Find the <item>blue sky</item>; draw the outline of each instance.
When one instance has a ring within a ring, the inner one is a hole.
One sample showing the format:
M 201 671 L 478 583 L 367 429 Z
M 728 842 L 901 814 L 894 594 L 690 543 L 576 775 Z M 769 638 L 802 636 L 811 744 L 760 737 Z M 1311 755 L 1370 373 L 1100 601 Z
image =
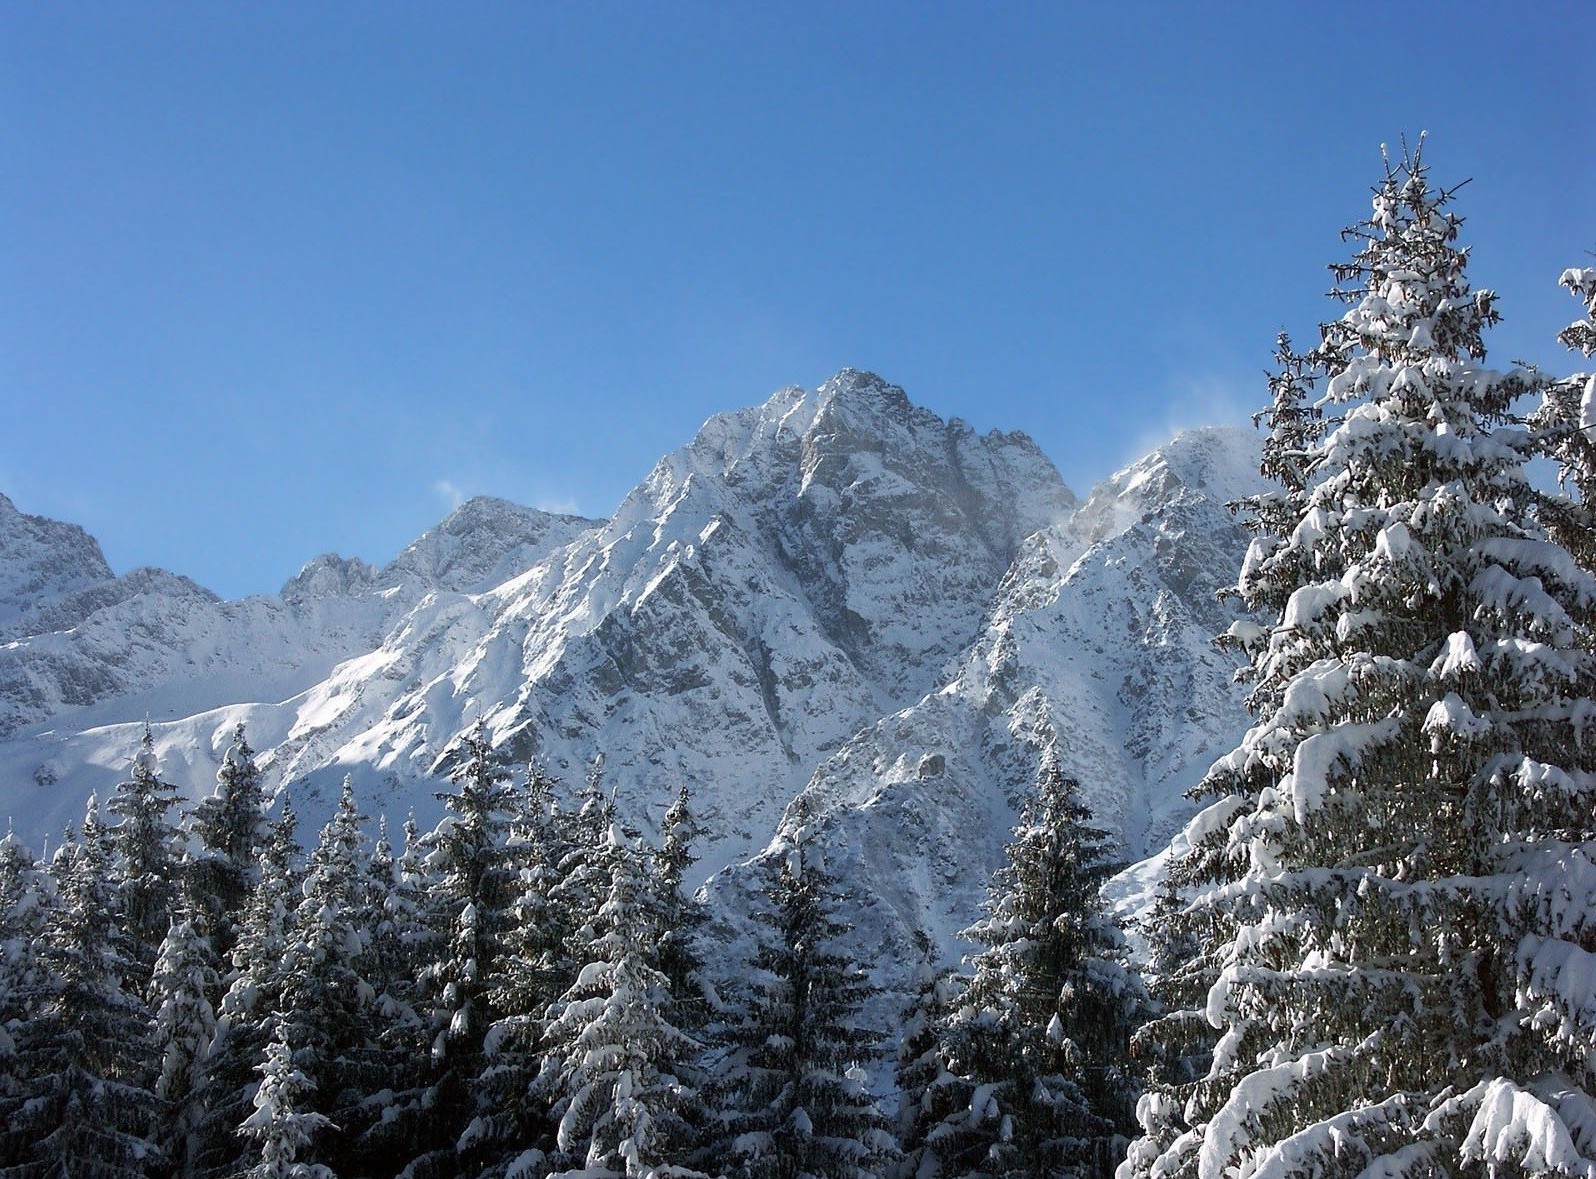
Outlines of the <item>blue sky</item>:
M 470 493 L 605 516 L 662 452 L 687 440 L 704 418 L 850 366 L 876 370 L 941 415 L 1033 434 L 1079 491 L 1180 425 L 1242 420 L 1264 397 L 1262 373 L 1280 327 L 1306 339 L 1334 309 L 1323 297 L 1341 226 L 1363 215 L 1382 143 L 1426 129 L 1436 180 L 1473 179 L 1460 195 L 1476 284 L 1497 288 L 1507 320 L 1491 339 L 1494 359 L 1574 365 L 1551 337 L 1577 310 L 1554 279 L 1596 249 L 1596 84 L 1589 66 L 1596 11 L 1589 3 L 1379 5 L 987 3 L 9 4 L 0 9 L 0 488 L 24 510 L 79 521 L 100 538 L 114 567 L 166 565 L 230 596 L 274 589 L 312 555 L 332 549 L 381 563 Z

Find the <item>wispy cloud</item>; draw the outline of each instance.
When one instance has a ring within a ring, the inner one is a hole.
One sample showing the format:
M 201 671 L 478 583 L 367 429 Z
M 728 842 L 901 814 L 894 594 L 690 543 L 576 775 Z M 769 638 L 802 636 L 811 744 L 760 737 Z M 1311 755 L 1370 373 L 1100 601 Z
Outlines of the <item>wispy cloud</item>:
M 1243 380 L 1231 374 L 1210 372 L 1194 375 L 1178 382 L 1172 382 L 1162 402 L 1162 412 L 1157 419 L 1148 420 L 1133 439 L 1130 451 L 1120 457 L 1120 466 L 1133 462 L 1167 441 L 1181 430 L 1212 426 L 1250 426 L 1252 414 L 1260 408 L 1267 394 L 1261 377 L 1250 380 Z
M 432 489 L 451 509 L 458 508 L 468 496 L 454 483 L 445 478 L 441 478 L 433 483 Z
M 576 501 L 572 498 L 558 499 L 543 497 L 537 500 L 534 506 L 539 510 L 554 514 L 576 515 L 580 514 Z

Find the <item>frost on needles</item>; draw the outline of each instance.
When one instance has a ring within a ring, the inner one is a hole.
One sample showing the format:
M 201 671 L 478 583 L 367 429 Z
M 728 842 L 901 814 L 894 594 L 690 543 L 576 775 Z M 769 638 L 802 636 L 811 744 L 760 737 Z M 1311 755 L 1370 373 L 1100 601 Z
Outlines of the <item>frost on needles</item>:
M 1138 1176 L 1436 1175 L 1596 1175 L 1596 1104 L 1591 1099 L 1596 1031 L 1596 858 L 1593 854 L 1596 579 L 1543 526 L 1570 506 L 1532 486 L 1525 464 L 1549 440 L 1577 457 L 1554 405 L 1527 425 L 1520 404 L 1551 384 L 1536 371 L 1486 369 L 1483 331 L 1498 319 L 1491 292 L 1470 289 L 1451 192 L 1432 187 L 1418 151 L 1387 167 L 1368 220 L 1344 234 L 1358 246 L 1353 261 L 1332 268 L 1347 310 L 1304 355 L 1282 340 L 1265 459 L 1281 490 L 1250 504 L 1256 532 L 1235 592 L 1271 623 L 1234 627 L 1228 640 L 1246 655 L 1257 723 L 1200 785 L 1213 802 L 1190 826 L 1154 942 L 1187 950 L 1164 964 L 1174 989 L 1202 1004 L 1144 1029 L 1139 1044 L 1164 1074 L 1138 1110 L 1144 1130 L 1119 1175 Z M 1199 1015 L 1213 1035 L 1190 1035 Z

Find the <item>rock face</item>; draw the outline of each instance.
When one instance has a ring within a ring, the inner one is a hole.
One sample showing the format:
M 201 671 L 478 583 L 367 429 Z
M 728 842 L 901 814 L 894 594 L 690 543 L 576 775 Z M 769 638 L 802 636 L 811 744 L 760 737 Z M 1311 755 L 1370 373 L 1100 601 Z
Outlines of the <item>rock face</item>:
M 1256 443 L 1236 431 L 1186 433 L 1077 501 L 1048 460 L 1024 434 L 980 434 L 912 405 L 901 388 L 847 369 L 817 390 L 782 389 L 762 405 L 710 419 L 689 444 L 663 458 L 606 523 L 554 516 L 487 498 L 468 502 L 382 569 L 331 555 L 313 560 L 276 595 L 225 603 L 176 575 L 143 570 L 115 579 L 81 530 L 0 510 L 0 543 L 34 536 L 29 576 L 9 579 L 10 641 L 0 644 L 0 808 L 35 839 L 79 815 L 85 795 L 120 778 L 146 716 L 153 722 L 164 774 L 196 794 L 209 789 L 233 724 L 245 720 L 273 786 L 291 790 L 308 829 L 331 806 L 339 779 L 352 773 L 367 809 L 435 816 L 433 796 L 460 734 L 480 718 L 506 757 L 537 760 L 576 785 L 599 750 L 624 813 L 649 832 L 683 781 L 712 835 L 699 865 L 733 938 L 749 875 L 743 866 L 783 823 L 811 825 L 857 907 L 852 915 L 888 983 L 922 955 L 957 959 L 955 931 L 971 922 L 1044 742 L 1053 741 L 1130 858 L 1156 851 L 1185 813 L 1180 794 L 1244 727 L 1230 665 L 1208 643 L 1230 620 L 1213 591 L 1233 577 L 1246 543 L 1223 502 L 1255 489 Z
M 951 965 L 964 951 L 956 932 L 972 922 L 1034 774 L 1042 746 L 1056 741 L 1063 770 L 1077 778 L 1100 823 L 1119 835 L 1127 861 L 1150 855 L 1164 845 L 1191 812 L 1183 794 L 1213 759 L 1233 747 L 1246 725 L 1241 690 L 1233 682 L 1234 662 L 1210 643 L 1233 617 L 1214 595 L 1233 580 L 1247 539 L 1225 504 L 1261 488 L 1253 437 L 1237 430 L 1188 431 L 1099 486 L 1073 517 L 1029 536 L 1004 577 L 980 633 L 935 692 L 864 729 L 823 762 L 783 818 L 783 826 L 806 825 L 865 907 L 856 918 L 863 952 L 887 965 L 883 980 L 904 987 L 923 954 Z M 742 875 L 734 870 L 713 882 L 729 912 L 741 909 Z
M 43 611 L 72 594 L 111 579 L 112 575 L 98 543 L 79 526 L 19 512 L 9 498 L 0 494 L 0 641 L 28 631 L 33 624 L 23 621 L 26 616 Z

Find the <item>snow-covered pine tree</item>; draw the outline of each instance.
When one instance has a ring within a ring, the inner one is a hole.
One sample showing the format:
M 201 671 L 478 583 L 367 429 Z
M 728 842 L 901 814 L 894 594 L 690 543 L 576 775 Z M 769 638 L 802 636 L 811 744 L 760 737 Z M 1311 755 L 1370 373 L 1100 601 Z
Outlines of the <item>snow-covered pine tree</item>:
M 458 789 L 437 794 L 449 813 L 427 837 L 427 870 L 432 882 L 425 921 L 433 936 L 432 953 L 420 972 L 418 1008 L 424 1021 L 430 1062 L 418 1120 L 423 1129 L 418 1152 L 407 1173 L 417 1179 L 457 1173 L 459 1138 L 476 1116 L 474 1087 L 483 1070 L 485 1036 L 498 1016 L 489 993 L 489 981 L 498 972 L 514 881 L 508 858 L 508 822 L 516 801 L 506 773 L 495 754 L 482 721 L 462 740 L 460 766 L 450 775 Z
M 859 967 L 840 947 L 849 927 L 836 916 L 836 886 L 812 846 L 801 816 L 783 845 L 764 861 L 768 875 L 763 906 L 754 916 L 768 929 L 750 964 L 747 984 L 717 1034 L 725 1049 L 715 1068 L 713 1103 L 725 1126 L 713 1156 L 717 1166 L 742 1179 L 869 1179 L 883 1173 L 896 1154 L 896 1143 L 870 1089 L 862 1066 L 880 1056 L 880 1036 L 861 1021 L 861 1006 L 874 991 Z
M 258 1069 L 262 1079 L 251 1096 L 252 1112 L 239 1128 L 239 1135 L 252 1144 L 245 1154 L 252 1160 L 247 1169 L 231 1172 L 247 1179 L 335 1179 L 335 1173 L 324 1164 L 301 1161 L 300 1156 L 319 1137 L 336 1128 L 325 1115 L 308 1108 L 316 1091 L 315 1081 L 294 1063 L 295 1052 L 285 1040 L 286 1025 L 279 1024 L 266 1047 L 265 1056 Z
M 1245 801 L 1245 784 L 1225 779 L 1205 782 L 1204 790 L 1228 796 L 1204 811 L 1173 841 L 1157 900 L 1141 926 L 1151 953 L 1146 978 L 1156 1014 L 1132 1036 L 1131 1057 L 1153 1084 L 1139 1100 L 1136 1117 L 1142 1135 L 1134 1148 L 1138 1166 L 1151 1161 L 1186 1128 L 1182 1114 L 1193 1087 L 1208 1071 L 1219 1034 L 1208 1021 L 1202 1004 L 1221 971 L 1220 954 L 1235 936 L 1235 922 L 1222 906 L 1189 907 L 1192 891 L 1243 876 L 1247 860 L 1226 837 L 1226 822 Z M 1323 407 L 1313 395 L 1317 376 L 1333 358 L 1333 346 L 1327 339 L 1305 354 L 1297 351 L 1284 331 L 1276 340 L 1276 371 L 1267 379 L 1272 403 L 1253 417 L 1254 427 L 1268 428 L 1261 449 L 1260 473 L 1274 481 L 1276 487 L 1231 505 L 1255 537 L 1250 561 L 1270 552 L 1282 563 L 1268 583 L 1257 585 L 1248 601 L 1256 616 L 1278 616 L 1297 582 L 1313 576 L 1311 552 L 1295 552 L 1296 567 L 1280 544 L 1296 527 L 1307 507 L 1311 461 L 1326 432 Z M 1217 642 L 1221 647 L 1244 652 L 1267 632 L 1251 618 L 1241 618 Z M 1252 680 L 1251 667 L 1238 671 L 1238 680 Z M 1224 596 L 1239 600 L 1243 595 L 1233 587 Z
M 1534 441 L 1512 416 L 1536 375 L 1483 369 L 1483 330 L 1497 319 L 1490 292 L 1469 290 L 1451 192 L 1433 189 L 1417 152 L 1386 169 L 1352 263 L 1332 267 L 1349 311 L 1324 327 L 1312 387 L 1327 416 L 1325 436 L 1308 453 L 1300 519 L 1254 541 L 1238 584 L 1247 605 L 1277 611 L 1272 626 L 1235 633 L 1250 658 L 1258 723 L 1203 782 L 1219 799 L 1190 829 L 1210 868 L 1187 908 L 1235 932 L 1222 946 L 1205 1013 L 1221 1034 L 1209 1072 L 1185 1104 L 1187 1129 L 1157 1151 L 1139 1142 L 1121 1175 L 1588 1175 L 1596 1165 L 1596 1104 L 1591 1100 L 1596 1029 L 1587 982 L 1596 923 L 1596 753 L 1591 640 L 1596 583 L 1536 525 L 1524 465 Z
M 973 971 L 940 1031 L 942 1069 L 924 1103 L 941 1120 L 924 1135 L 943 1175 L 1035 1176 L 1039 1175 L 1105 1176 L 1112 1172 L 1131 1127 L 1136 1085 L 1126 1073 L 1129 1039 L 1148 1010 L 1141 984 L 1124 966 L 1125 943 L 1101 899 L 1102 884 L 1116 870 L 1109 833 L 1093 825 L 1076 783 L 1061 772 L 1055 750 L 1048 748 L 1041 758 L 1035 788 L 989 887 L 986 916 L 963 934 L 985 948 L 969 959 Z
M 366 1058 L 358 1151 L 365 1174 L 396 1174 L 417 1154 L 422 1133 L 415 1115 L 429 1087 L 427 1028 L 416 1010 L 419 994 L 419 972 L 431 948 L 440 943 L 425 927 L 424 902 L 429 889 L 422 837 L 412 815 L 404 822 L 404 845 L 396 858 L 387 837 L 385 819 L 379 819 L 379 836 L 371 853 L 359 924 L 367 931 L 363 971 L 374 992 L 370 1007 L 375 1016 L 375 1039 Z
M 218 958 L 226 962 L 238 935 L 236 928 L 257 878 L 259 851 L 270 834 L 260 773 L 241 721 L 234 729 L 232 741 L 223 758 L 213 793 L 196 804 L 188 826 L 199 845 L 187 867 L 187 891 L 191 904 L 202 907 L 204 916 L 198 924 L 208 932 Z
M 958 977 L 952 969 L 938 964 L 932 944 L 927 934 L 916 932 L 921 961 L 913 997 L 906 1006 L 901 1022 L 894 1073 L 900 1100 L 895 1132 L 902 1156 L 895 1173 L 903 1179 L 932 1179 L 937 1169 L 937 1159 L 926 1145 L 926 1133 L 933 1127 L 932 1096 L 945 1072 L 940 1050 L 940 1031 L 950 1014 Z
M 683 890 L 687 870 L 698 860 L 691 847 L 704 831 L 691 807 L 689 789 L 684 783 L 665 815 L 661 828 L 661 846 L 654 854 L 654 878 L 661 900 L 654 962 L 668 980 L 672 1003 L 671 1022 L 691 1033 L 705 1026 L 708 1011 L 698 976 L 702 966 L 696 942 L 706 920 L 703 906 Z
M 52 995 L 54 979 L 43 951 L 43 941 L 55 899 L 55 881 L 12 831 L 0 840 L 0 1128 L 19 1121 L 19 1107 L 27 1097 L 26 1074 L 48 1031 L 42 1018 L 43 1008 Z M 0 1130 L 0 1173 L 25 1160 L 27 1143 L 9 1141 L 9 1135 Z
M 284 979 L 277 1015 L 278 1041 L 290 1048 L 293 1067 L 307 1078 L 311 1087 L 295 1106 L 300 1113 L 321 1113 L 339 1132 L 319 1139 L 313 1132 L 295 1157 L 325 1164 L 340 1174 L 360 1171 L 360 1135 L 380 1112 L 365 1102 L 383 1078 L 377 991 L 365 973 L 370 960 L 369 939 L 376 918 L 369 891 L 369 870 L 352 781 L 345 777 L 337 810 L 323 829 L 309 862 L 296 907 L 290 918 L 283 967 Z
M 50 978 L 34 1007 L 14 1065 L 22 1099 L 9 1109 L 1 1158 L 19 1175 L 92 1176 L 96 1179 L 142 1179 L 162 1167 L 163 1151 L 153 1137 L 157 1124 L 157 1099 L 151 1088 L 149 1015 L 139 998 L 127 990 L 122 981 L 136 970 L 117 922 L 111 839 L 91 797 L 79 839 L 64 844 L 50 863 L 59 902 L 50 909 L 41 956 Z
M 555 781 L 535 762 L 528 767 L 510 830 L 509 849 L 517 880 L 498 970 L 489 983 L 490 999 L 498 1015 L 484 1042 L 485 1065 L 475 1084 L 477 1115 L 464 1140 L 476 1157 L 493 1160 L 487 1173 L 494 1175 L 513 1171 L 552 1152 L 554 1128 L 548 1117 L 549 1102 L 534 1090 L 544 1062 L 543 1032 L 546 1012 L 576 979 L 568 945 L 582 916 L 557 903 L 561 864 L 568 861 L 570 828 L 555 799 Z
M 177 787 L 159 778 L 152 731 L 146 723 L 129 778 L 118 784 L 105 809 L 120 820 L 110 831 L 113 855 L 112 877 L 116 890 L 116 912 L 129 940 L 134 965 L 125 983 L 140 997 L 147 999 L 156 959 L 169 926 L 181 888 L 182 847 L 173 812 L 177 802 Z
M 259 1085 L 258 1066 L 276 1032 L 286 978 L 284 963 L 289 944 L 289 917 L 298 903 L 299 847 L 296 836 L 297 820 L 288 797 L 281 798 L 279 818 L 269 824 L 268 838 L 260 850 L 255 885 L 247 901 L 230 960 L 230 980 L 217 1011 L 217 1028 L 209 1059 L 205 1113 L 199 1135 L 199 1166 L 207 1173 L 232 1173 L 253 1163 L 242 1158 L 244 1148 L 237 1129 L 253 1112 L 252 1100 Z
M 184 913 L 176 914 L 160 949 L 152 981 L 151 1007 L 153 1012 L 151 1041 L 159 1066 L 154 1088 L 161 1114 L 158 1138 L 166 1147 L 172 1179 L 188 1179 L 197 1174 L 210 1053 L 217 1025 L 210 996 L 216 993 L 219 985 L 214 952 L 207 938 L 196 931 L 193 921 Z
M 575 983 L 551 1009 L 546 1035 L 547 1057 L 538 1086 L 557 1121 L 553 1164 L 563 1179 L 664 1179 L 699 1175 L 684 1164 L 695 1148 L 687 1108 L 698 1098 L 682 1066 L 696 1056 L 702 1046 L 669 1022 L 669 981 L 650 961 L 649 950 L 659 927 L 658 885 L 650 879 L 648 858 L 614 825 L 603 847 L 595 850 L 589 861 L 606 869 L 610 884 L 577 955 L 583 963 Z
M 1596 373 L 1582 372 L 1546 384 L 1542 404 L 1530 420 L 1538 428 L 1540 448 L 1557 463 L 1561 485 L 1568 494 L 1544 497 L 1536 507 L 1549 535 L 1571 552 L 1587 571 L 1596 571 Z M 1566 269 L 1560 283 L 1584 304 L 1585 315 L 1558 335 L 1559 342 L 1589 359 L 1596 354 L 1596 267 Z

